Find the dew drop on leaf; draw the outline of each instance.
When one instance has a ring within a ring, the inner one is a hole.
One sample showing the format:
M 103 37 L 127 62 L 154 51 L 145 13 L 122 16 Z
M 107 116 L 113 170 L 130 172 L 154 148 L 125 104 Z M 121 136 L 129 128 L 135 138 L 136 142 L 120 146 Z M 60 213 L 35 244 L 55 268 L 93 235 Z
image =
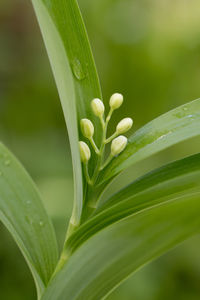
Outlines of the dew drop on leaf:
M 75 77 L 79 80 L 83 80 L 86 76 L 85 72 L 84 71 L 80 61 L 76 58 L 75 58 L 72 63 L 72 70 Z
M 186 116 L 191 120 L 195 120 L 194 119 L 195 116 L 191 114 L 191 115 Z
M 39 224 L 41 227 L 44 226 L 44 222 L 42 221 L 40 221 Z

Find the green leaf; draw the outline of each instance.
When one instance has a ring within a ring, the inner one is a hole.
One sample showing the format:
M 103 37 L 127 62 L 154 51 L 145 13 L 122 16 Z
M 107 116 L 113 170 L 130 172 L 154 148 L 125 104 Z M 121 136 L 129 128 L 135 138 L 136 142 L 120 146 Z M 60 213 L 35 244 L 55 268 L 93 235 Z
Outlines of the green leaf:
M 120 172 L 130 166 L 171 146 L 183 141 L 196 136 L 200 134 L 200 99 L 196 99 L 198 100 L 193 101 L 174 109 L 155 119 L 147 124 L 136 132 L 129 138 L 129 142 L 125 150 L 106 167 L 101 173 L 99 179 L 99 184 L 115 176 Z
M 4 145 L 0 144 L 0 219 L 12 235 L 23 254 L 33 275 L 37 287 L 38 295 L 40 296 L 48 282 L 55 268 L 58 258 L 57 244 L 53 227 L 51 222 L 46 213 L 37 190 L 34 184 L 24 169 L 16 159 L 7 149 Z
M 99 143 L 100 137 L 98 133 L 100 129 L 100 124 L 98 120 L 91 112 L 90 103 L 93 98 L 98 97 L 102 98 L 97 74 L 88 39 L 80 12 L 76 0 L 32 0 L 43 36 L 51 64 L 57 86 L 61 101 L 67 125 L 72 155 L 74 170 L 75 194 L 75 203 L 72 222 L 79 225 L 82 208 L 83 196 L 82 181 L 82 175 L 78 145 L 77 113 L 78 111 L 78 119 L 83 118 L 90 118 L 95 125 L 96 133 L 96 138 Z
M 176 192 L 187 190 L 191 188 L 197 188 L 200 184 L 199 180 L 200 178 L 200 153 L 194 155 L 184 158 L 168 164 L 152 171 L 137 179 L 107 199 L 104 199 L 103 203 L 100 204 L 96 212 L 96 214 L 116 204 L 118 204 L 122 201 L 127 200 L 133 201 L 133 205 L 135 205 L 134 199 L 136 195 L 141 194 L 146 195 L 148 192 L 148 197 L 147 201 L 149 202 L 150 198 L 150 194 L 158 195 L 161 191 L 161 195 L 166 196 Z
M 153 171 L 140 178 L 117 193 L 100 206 L 96 213 L 97 215 L 80 227 L 78 231 L 69 238 L 66 251 L 72 253 L 86 240 L 99 231 L 113 223 L 118 221 L 137 212 L 170 200 L 179 196 L 189 194 L 200 189 L 200 154 L 197 154 L 175 162 Z
M 144 264 L 161 254 L 199 230 L 200 221 L 198 219 L 198 211 L 200 204 L 200 154 L 198 154 L 167 165 L 152 172 L 135 181 L 127 187 L 109 199 L 100 208 L 97 215 L 84 224 L 70 237 L 66 245 L 65 251 L 65 255 L 68 259 L 63 268 L 55 277 L 50 284 L 44 296 L 43 300 L 52 299 L 58 300 L 71 299 L 101 299 L 123 280 L 129 275 Z M 79 289 L 74 288 L 79 285 Z
M 139 212 L 123 219 L 103 229 L 80 246 L 69 259 L 61 270 L 52 280 L 42 298 L 42 300 L 97 300 L 102 299 L 133 272 L 144 265 L 189 237 L 200 232 L 200 220 L 199 216 L 200 204 L 200 193 L 193 193 L 195 194 L 185 195 L 172 199 L 172 200 Z

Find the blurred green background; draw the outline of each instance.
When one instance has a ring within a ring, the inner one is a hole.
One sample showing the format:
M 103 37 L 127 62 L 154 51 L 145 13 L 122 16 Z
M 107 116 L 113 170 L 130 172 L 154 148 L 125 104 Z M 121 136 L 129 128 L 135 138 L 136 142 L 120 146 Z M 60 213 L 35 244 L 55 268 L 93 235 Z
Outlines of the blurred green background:
M 200 97 L 200 0 L 79 0 L 91 42 L 102 86 L 105 103 L 113 92 L 122 92 L 126 100 L 120 111 L 121 116 L 133 116 L 135 124 L 133 131 L 155 117 L 181 104 Z M 60 247 L 61 247 L 72 205 L 73 193 L 72 167 L 66 129 L 56 89 L 43 43 L 30 1 L 24 0 L 0 0 L 0 138 L 19 158 L 36 182 L 41 192 L 46 207 L 54 222 Z M 194 237 L 138 272 L 107 298 L 111 300 L 176 300 L 200 300 L 200 237 Z M 9 300 L 27 300 L 37 299 L 32 278 L 20 252 L 5 228 L 1 224 L 0 231 L 0 299 Z M 196 138 L 165 151 L 127 171 L 115 182 L 108 193 L 147 171 L 173 160 L 199 151 L 200 139 Z M 119 112 L 114 115 L 111 131 L 119 119 Z

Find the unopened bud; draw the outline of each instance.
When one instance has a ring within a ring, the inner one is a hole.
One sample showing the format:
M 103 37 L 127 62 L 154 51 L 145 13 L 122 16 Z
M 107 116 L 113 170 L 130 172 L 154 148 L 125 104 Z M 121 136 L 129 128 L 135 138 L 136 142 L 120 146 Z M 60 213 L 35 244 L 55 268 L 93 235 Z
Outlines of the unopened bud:
M 131 128 L 133 124 L 133 120 L 130 118 L 125 118 L 121 120 L 118 124 L 116 128 L 116 130 L 117 134 L 121 134 L 126 132 Z
M 99 117 L 102 117 L 104 113 L 105 108 L 103 103 L 100 99 L 96 98 L 94 99 L 93 99 L 91 103 L 92 109 L 95 115 Z
M 118 93 L 116 93 L 112 95 L 110 99 L 110 103 L 109 101 L 110 106 L 113 110 L 117 109 L 122 105 L 123 101 L 123 95 Z
M 111 155 L 114 156 L 115 156 L 122 152 L 125 148 L 127 144 L 127 139 L 126 137 L 121 135 L 121 136 L 118 137 L 113 140 L 111 146 Z
M 85 142 L 81 141 L 79 141 L 79 145 L 81 160 L 83 163 L 87 163 L 89 160 L 91 156 L 91 154 L 90 150 L 88 146 Z
M 92 123 L 89 119 L 81 119 L 80 123 L 81 127 L 82 134 L 87 138 L 89 139 L 93 137 L 94 133 L 94 127 Z

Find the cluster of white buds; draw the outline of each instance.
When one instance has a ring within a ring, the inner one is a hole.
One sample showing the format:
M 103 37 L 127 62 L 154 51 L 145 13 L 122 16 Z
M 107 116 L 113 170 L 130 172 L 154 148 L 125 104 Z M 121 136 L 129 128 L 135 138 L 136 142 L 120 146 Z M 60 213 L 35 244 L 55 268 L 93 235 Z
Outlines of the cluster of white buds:
M 93 139 L 94 133 L 94 126 L 92 122 L 88 119 L 81 119 L 80 124 L 81 131 L 84 137 L 88 139 L 91 145 L 98 156 L 97 165 L 91 180 L 88 173 L 87 164 L 91 156 L 90 149 L 86 143 L 82 141 L 79 142 L 81 160 L 85 166 L 85 171 L 87 180 L 89 184 L 95 183 L 95 181 L 99 171 L 103 169 L 113 158 L 118 155 L 124 150 L 126 146 L 128 141 L 126 137 L 122 135 L 126 132 L 131 128 L 133 124 L 133 120 L 130 118 L 125 118 L 120 121 L 116 127 L 116 132 L 108 138 L 106 138 L 107 128 L 109 122 L 112 115 L 113 111 L 117 109 L 122 105 L 123 101 L 123 95 L 116 93 L 111 96 L 109 103 L 110 110 L 105 120 L 104 116 L 105 108 L 103 103 L 100 99 L 96 98 L 92 100 L 91 105 L 93 113 L 99 118 L 102 125 L 103 134 L 102 135 L 102 140 L 100 148 L 97 147 Z M 106 161 L 102 165 L 102 159 L 104 155 L 105 145 L 111 141 L 111 149 L 110 154 Z

